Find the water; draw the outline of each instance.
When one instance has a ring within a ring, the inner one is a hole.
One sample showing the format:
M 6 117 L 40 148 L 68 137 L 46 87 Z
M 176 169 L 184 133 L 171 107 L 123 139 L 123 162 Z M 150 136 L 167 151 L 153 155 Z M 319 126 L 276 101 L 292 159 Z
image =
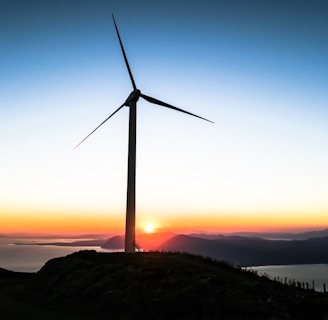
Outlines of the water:
M 42 242 L 66 242 L 66 239 L 47 239 L 47 241 L 38 239 L 7 239 L 0 239 L 0 267 L 3 268 L 14 271 L 27 272 L 36 272 L 50 259 L 67 255 L 80 250 L 85 250 L 108 251 L 96 246 L 88 247 L 90 246 L 79 247 L 44 245 L 16 245 L 13 243 Z
M 251 269 L 257 271 L 259 275 L 268 275 L 270 279 L 280 279 L 285 283 L 285 276 L 288 282 L 294 280 L 300 282 L 309 283 L 309 288 L 313 288 L 313 280 L 314 282 L 314 289 L 318 291 L 323 291 L 323 286 L 324 282 L 328 291 L 328 264 L 304 264 L 302 265 L 285 265 L 269 266 L 251 267 Z

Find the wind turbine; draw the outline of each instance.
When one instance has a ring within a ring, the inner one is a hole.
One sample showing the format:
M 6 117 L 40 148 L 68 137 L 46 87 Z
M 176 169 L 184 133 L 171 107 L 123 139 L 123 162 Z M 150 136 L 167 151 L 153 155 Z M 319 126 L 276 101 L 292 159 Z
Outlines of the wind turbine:
M 125 246 L 125 252 L 131 253 L 135 252 L 136 247 L 135 236 L 135 198 L 136 154 L 136 114 L 137 102 L 140 97 L 151 103 L 164 107 L 188 114 L 206 121 L 214 123 L 214 122 L 164 102 L 144 94 L 137 88 L 127 58 L 115 19 L 112 14 L 113 21 L 116 31 L 124 59 L 129 75 L 132 84 L 133 90 L 127 98 L 125 102 L 100 124 L 80 142 L 73 148 L 75 149 L 115 114 L 125 106 L 129 108 L 129 134 L 128 157 L 128 168 L 127 191 L 126 214 Z

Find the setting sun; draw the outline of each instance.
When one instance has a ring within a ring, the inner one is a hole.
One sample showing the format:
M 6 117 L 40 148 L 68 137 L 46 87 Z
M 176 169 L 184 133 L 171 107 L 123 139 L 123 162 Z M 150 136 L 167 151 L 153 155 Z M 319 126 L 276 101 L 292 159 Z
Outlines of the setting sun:
M 145 233 L 153 233 L 155 228 L 152 224 L 147 224 L 144 229 L 145 231 Z

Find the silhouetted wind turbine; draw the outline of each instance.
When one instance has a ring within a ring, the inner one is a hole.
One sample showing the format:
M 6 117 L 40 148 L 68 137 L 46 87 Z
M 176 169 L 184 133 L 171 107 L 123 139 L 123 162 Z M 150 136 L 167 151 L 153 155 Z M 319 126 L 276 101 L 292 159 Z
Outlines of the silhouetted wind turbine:
M 119 32 L 117 26 L 114 15 L 112 15 L 113 20 L 120 45 L 124 59 L 130 78 L 133 88 L 133 90 L 123 104 L 101 123 L 79 143 L 73 148 L 75 149 L 108 120 L 115 114 L 125 106 L 130 107 L 129 118 L 129 136 L 128 159 L 128 169 L 127 192 L 126 219 L 125 242 L 125 252 L 135 252 L 136 247 L 135 236 L 135 184 L 136 162 L 136 112 L 137 102 L 140 97 L 151 103 L 156 104 L 171 109 L 182 112 L 187 114 L 213 123 L 213 122 L 209 120 L 159 100 L 144 94 L 138 89 L 135 83 L 127 58 Z

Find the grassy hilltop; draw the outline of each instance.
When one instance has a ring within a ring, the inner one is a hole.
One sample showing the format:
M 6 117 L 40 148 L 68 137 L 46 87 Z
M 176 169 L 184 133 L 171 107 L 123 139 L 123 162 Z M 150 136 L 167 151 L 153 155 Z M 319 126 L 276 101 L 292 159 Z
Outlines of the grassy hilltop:
M 131 254 L 119 253 L 98 253 L 94 251 L 83 251 L 60 258 L 52 259 L 38 272 L 34 274 L 13 273 L 0 269 L 0 308 L 8 319 L 153 319 L 328 319 L 328 296 L 325 294 L 284 285 L 253 273 L 234 268 L 224 263 L 188 254 L 155 252 Z

